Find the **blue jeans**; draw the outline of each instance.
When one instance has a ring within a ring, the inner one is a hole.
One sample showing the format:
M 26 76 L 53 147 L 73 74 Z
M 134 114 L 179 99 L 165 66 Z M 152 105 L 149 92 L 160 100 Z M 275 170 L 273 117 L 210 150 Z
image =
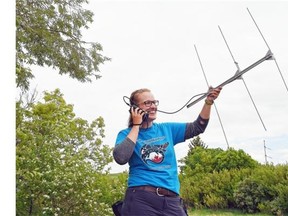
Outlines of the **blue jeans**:
M 181 200 L 179 196 L 177 197 L 158 196 L 156 193 L 151 192 L 137 189 L 138 188 L 128 188 L 126 191 L 125 197 L 121 212 L 121 216 L 185 216 L 187 215 L 184 210 L 181 204 Z

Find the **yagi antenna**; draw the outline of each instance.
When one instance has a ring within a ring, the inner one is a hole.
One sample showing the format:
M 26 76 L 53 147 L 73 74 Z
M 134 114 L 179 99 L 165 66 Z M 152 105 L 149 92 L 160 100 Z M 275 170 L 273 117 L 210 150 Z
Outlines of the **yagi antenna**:
M 269 49 L 265 56 L 260 59 L 246 68 L 242 70 L 239 70 L 238 72 L 228 79 L 215 87 L 215 88 L 222 87 L 242 77 L 242 75 L 246 73 L 263 62 L 267 60 L 274 60 L 275 62 L 282 79 L 287 90 L 288 92 L 288 90 L 287 86 L 280 69 L 276 60 L 273 56 L 273 55 L 270 48 L 263 35 L 255 21 L 250 12 L 248 8 L 247 9 L 248 11 L 259 32 L 260 33 L 268 48 Z M 210 92 L 206 92 L 208 93 L 204 94 L 200 97 L 189 103 L 186 107 L 189 108 L 208 96 Z M 237 66 L 239 65 L 237 64 L 236 64 Z
M 273 58 L 273 53 L 272 55 L 271 51 L 268 51 L 265 56 L 260 59 L 246 68 L 240 71 L 233 76 L 228 79 L 217 86 L 214 88 L 222 87 L 238 79 L 244 74 L 250 70 L 263 62 L 272 58 Z M 197 103 L 208 96 L 210 93 L 211 92 L 207 92 L 207 93 L 203 95 L 197 99 L 188 104 L 186 107 L 189 108 Z
M 263 126 L 265 131 L 267 131 L 263 121 L 258 110 L 254 101 L 246 83 L 243 77 L 241 75 L 240 79 L 242 80 L 245 87 L 252 102 L 256 111 L 261 122 Z M 236 64 L 237 69 L 236 73 L 239 73 L 237 72 L 241 71 L 239 66 L 234 57 L 230 48 L 228 44 L 220 27 L 219 25 L 218 27 L 219 29 L 226 45 L 234 62 L 235 66 Z

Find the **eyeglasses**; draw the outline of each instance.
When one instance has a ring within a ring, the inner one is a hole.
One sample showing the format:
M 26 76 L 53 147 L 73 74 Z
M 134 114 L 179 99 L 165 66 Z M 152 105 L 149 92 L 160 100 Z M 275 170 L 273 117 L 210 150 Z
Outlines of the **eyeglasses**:
M 152 101 L 148 100 L 149 101 L 144 101 L 143 104 L 147 107 L 151 107 L 153 103 L 156 107 L 157 106 L 159 105 L 159 101 L 157 100 Z

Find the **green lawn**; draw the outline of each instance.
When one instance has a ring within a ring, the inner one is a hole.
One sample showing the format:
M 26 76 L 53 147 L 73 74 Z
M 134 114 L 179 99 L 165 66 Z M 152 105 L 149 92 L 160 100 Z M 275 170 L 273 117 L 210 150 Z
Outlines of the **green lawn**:
M 239 211 L 233 210 L 191 210 L 188 212 L 189 216 L 235 216 L 233 215 L 240 216 L 270 216 L 272 215 L 264 214 L 245 214 Z

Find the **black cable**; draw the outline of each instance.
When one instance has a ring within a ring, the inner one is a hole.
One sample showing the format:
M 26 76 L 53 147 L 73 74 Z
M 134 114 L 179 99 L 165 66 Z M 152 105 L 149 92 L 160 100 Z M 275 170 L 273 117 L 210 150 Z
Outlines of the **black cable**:
M 123 100 L 125 103 L 127 105 L 131 107 L 131 106 L 130 102 L 128 102 L 130 103 L 126 102 L 125 98 L 126 100 L 126 98 L 130 101 L 130 98 L 127 96 L 123 96 Z
M 183 109 L 183 108 L 187 106 L 188 103 L 196 97 L 198 96 L 202 96 L 208 93 L 206 92 L 204 93 L 202 93 L 195 95 L 188 100 L 181 108 L 175 111 L 171 112 L 164 111 L 157 109 L 157 111 L 165 114 L 173 114 L 177 113 Z M 130 103 L 129 103 L 124 99 L 129 99 L 130 102 L 130 98 L 126 96 L 123 96 L 123 101 L 124 101 L 126 105 L 131 106 Z
M 202 96 L 208 93 L 205 93 L 207 92 L 203 93 L 202 93 L 195 95 L 188 100 L 181 108 L 175 111 L 171 112 L 164 111 L 157 109 L 157 111 L 165 114 L 174 114 L 179 112 L 180 111 L 189 104 L 190 101 L 194 99 L 194 98 L 198 96 Z

